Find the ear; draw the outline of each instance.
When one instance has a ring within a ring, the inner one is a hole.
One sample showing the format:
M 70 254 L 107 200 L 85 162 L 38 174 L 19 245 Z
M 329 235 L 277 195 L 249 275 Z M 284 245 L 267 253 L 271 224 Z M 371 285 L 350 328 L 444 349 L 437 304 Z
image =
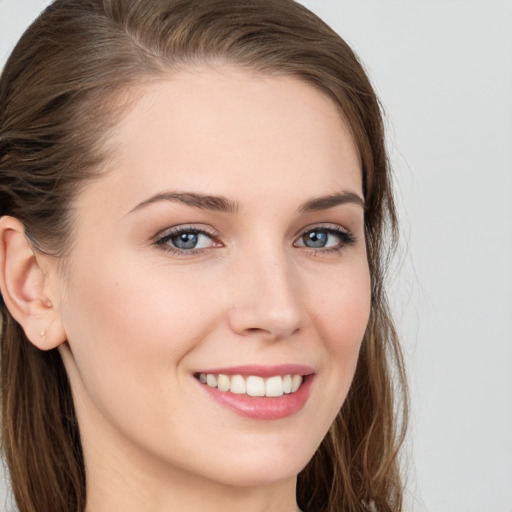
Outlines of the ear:
M 42 350 L 49 350 L 58 346 L 66 340 L 60 317 L 54 305 L 57 296 L 50 283 L 50 273 L 55 274 L 56 264 L 50 265 L 50 256 L 43 255 L 36 252 L 25 233 L 24 225 L 14 217 L 4 216 L 0 218 L 0 289 L 6 306 L 13 317 L 20 324 L 31 343 Z

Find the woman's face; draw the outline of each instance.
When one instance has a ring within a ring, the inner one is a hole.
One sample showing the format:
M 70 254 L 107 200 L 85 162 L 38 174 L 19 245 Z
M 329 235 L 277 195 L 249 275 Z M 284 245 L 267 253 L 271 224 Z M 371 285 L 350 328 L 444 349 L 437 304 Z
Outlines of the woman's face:
M 88 469 L 114 461 L 118 470 L 153 474 L 157 468 L 177 478 L 185 475 L 231 485 L 262 485 L 294 478 L 314 453 L 339 410 L 350 387 L 370 309 L 370 283 L 365 244 L 361 170 L 353 139 L 332 101 L 311 86 L 291 78 L 260 76 L 227 67 L 191 70 L 147 85 L 108 143 L 114 149 L 108 172 L 88 185 L 77 198 L 71 254 L 59 279 L 59 314 L 69 342 L 61 347 L 74 394 Z

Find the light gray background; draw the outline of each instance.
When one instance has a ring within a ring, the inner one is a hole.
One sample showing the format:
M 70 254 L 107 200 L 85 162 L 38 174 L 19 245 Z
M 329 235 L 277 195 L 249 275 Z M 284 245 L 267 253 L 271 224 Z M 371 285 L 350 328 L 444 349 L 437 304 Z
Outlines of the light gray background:
M 407 457 L 409 470 L 408 510 L 419 512 L 512 512 L 512 87 L 512 0 L 303 0 L 305 4 L 320 15 L 348 41 L 363 60 L 378 91 L 387 114 L 389 146 L 397 184 L 403 236 L 401 257 L 392 281 L 394 302 L 408 363 L 411 387 L 412 413 Z M 48 1 L 41 0 L 0 0 L 0 66 L 26 25 Z

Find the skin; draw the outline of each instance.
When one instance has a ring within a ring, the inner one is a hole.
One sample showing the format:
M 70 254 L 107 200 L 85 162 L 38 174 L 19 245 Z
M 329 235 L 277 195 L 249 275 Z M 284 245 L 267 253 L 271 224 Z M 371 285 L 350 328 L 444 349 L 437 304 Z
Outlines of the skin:
M 336 106 L 323 93 L 293 78 L 262 76 L 224 66 L 184 71 L 139 88 L 136 101 L 109 141 L 114 152 L 106 173 L 86 186 L 76 200 L 72 249 L 63 267 L 50 260 L 46 261 L 44 289 L 55 315 L 47 336 L 59 345 L 70 379 L 80 425 L 87 469 L 88 512 L 196 510 L 294 511 L 296 476 L 310 460 L 344 401 L 354 373 L 370 310 L 370 282 L 364 236 L 364 207 L 351 202 L 316 211 L 299 211 L 300 206 L 313 199 L 348 191 L 362 197 L 361 167 L 354 142 Z M 299 412 L 278 420 L 256 420 L 242 416 L 212 400 L 193 375 L 197 370 L 245 364 L 277 365 L 292 363 L 309 365 L 315 372 L 310 398 Z M 152 196 L 173 190 L 224 197 L 237 204 L 237 211 L 220 212 L 166 200 L 136 207 Z M 213 235 L 201 237 L 201 249 L 177 254 L 154 242 L 173 226 L 197 227 Z M 337 236 L 329 233 L 327 248 L 305 247 L 302 234 L 318 226 L 351 231 L 356 241 L 347 245 Z

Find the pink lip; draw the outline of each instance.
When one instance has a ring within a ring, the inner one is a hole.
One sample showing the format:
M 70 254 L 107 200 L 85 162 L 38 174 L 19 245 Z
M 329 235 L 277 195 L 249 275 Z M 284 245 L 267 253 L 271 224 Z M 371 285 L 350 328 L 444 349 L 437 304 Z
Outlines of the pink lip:
M 210 369 L 202 373 L 234 375 L 256 375 L 264 377 L 292 374 L 299 374 L 305 376 L 304 380 L 301 386 L 295 393 L 285 394 L 279 397 L 253 397 L 246 395 L 239 395 L 229 392 L 225 392 L 201 383 L 196 379 L 197 384 L 213 399 L 218 403 L 228 408 L 237 414 L 254 419 L 263 420 L 276 420 L 290 416 L 300 411 L 304 406 L 309 398 L 314 380 L 313 370 L 309 367 L 294 365 L 285 365 L 269 367 L 257 366 L 252 365 L 224 368 Z
M 265 365 L 247 365 L 233 366 L 222 368 L 216 368 L 198 371 L 195 373 L 235 375 L 241 375 L 245 376 L 254 375 L 264 377 L 264 378 L 281 375 L 281 376 L 298 374 L 304 376 L 313 374 L 314 372 L 313 368 L 305 365 L 293 364 L 284 364 L 280 365 L 269 366 Z

